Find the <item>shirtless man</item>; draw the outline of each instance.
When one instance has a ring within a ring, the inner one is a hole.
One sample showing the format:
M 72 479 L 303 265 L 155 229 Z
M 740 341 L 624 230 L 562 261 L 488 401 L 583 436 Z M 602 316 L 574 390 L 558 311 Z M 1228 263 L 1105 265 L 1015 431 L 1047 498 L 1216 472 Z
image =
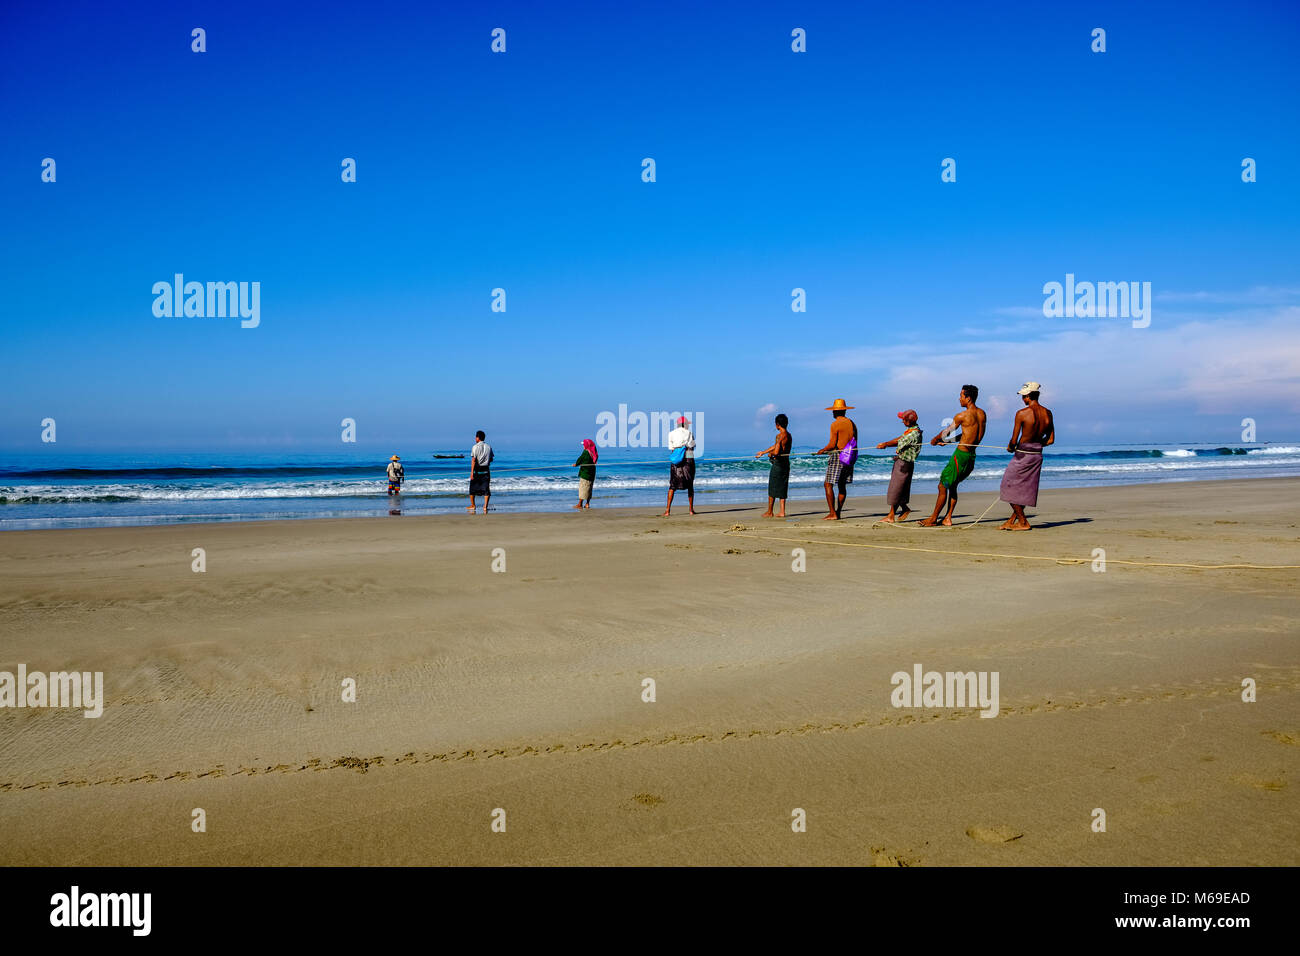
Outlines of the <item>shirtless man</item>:
M 854 406 L 848 406 L 843 398 L 834 401 L 832 406 L 825 408 L 834 414 L 828 444 L 814 454 L 830 454 L 824 485 L 828 511 L 822 520 L 840 520 L 847 493 L 847 484 L 852 482 L 854 465 L 841 463 L 839 455 L 852 441 L 854 450 L 851 457 L 856 458 L 857 425 L 845 413 Z M 838 486 L 838 502 L 834 493 Z
M 1024 406 L 1015 416 L 1012 435 L 1006 450 L 1015 456 L 1004 473 L 1000 493 L 1001 499 L 1011 505 L 1013 516 L 1000 526 L 1002 530 L 1031 530 L 1023 509 L 1028 506 L 1035 506 L 1042 463 L 1042 449 L 1055 441 L 1054 419 L 1051 411 L 1038 402 L 1041 386 L 1036 382 L 1027 382 L 1019 390 Z
M 952 517 L 957 501 L 957 486 L 974 470 L 976 449 L 982 440 L 986 429 L 986 413 L 975 405 L 978 395 L 978 387 L 969 384 L 962 386 L 959 399 L 962 410 L 954 417 L 952 425 L 930 440 L 932 446 L 957 442 L 957 447 L 940 476 L 937 499 L 931 516 L 920 523 L 920 527 L 932 527 L 939 523 L 939 516 L 947 501 L 948 508 L 941 524 L 948 527 L 952 527 Z M 952 437 L 960 428 L 960 438 Z

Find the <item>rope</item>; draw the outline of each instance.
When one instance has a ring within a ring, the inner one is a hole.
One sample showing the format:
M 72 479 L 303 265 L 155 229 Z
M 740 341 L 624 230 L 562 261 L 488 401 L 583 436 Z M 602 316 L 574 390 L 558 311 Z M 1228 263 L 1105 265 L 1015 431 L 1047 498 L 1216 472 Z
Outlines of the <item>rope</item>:
M 566 471 L 572 467 L 644 466 L 668 464 L 666 458 L 641 461 L 607 461 L 605 465 L 594 463 L 565 465 L 561 464 L 510 468 L 488 468 L 492 473 L 539 471 Z M 726 458 L 698 458 L 690 459 L 702 463 L 718 463 L 752 461 L 765 456 L 742 456 Z M 1005 451 L 1005 446 L 990 442 L 983 442 L 972 446 L 957 442 L 943 442 L 938 447 L 957 445 L 961 448 L 988 448 L 995 447 Z M 1149 445 L 1153 442 L 1125 443 L 1103 443 L 1075 443 L 1075 447 L 1114 447 L 1120 445 Z M 829 453 L 792 453 L 779 453 L 774 457 L 787 457 L 792 459 L 811 458 L 820 458 Z M 1043 455 L 1044 452 L 1016 448 L 1017 453 Z M 1266 445 L 1271 444 L 1295 444 L 1291 442 L 1256 442 L 1243 444 Z M 1163 444 L 1215 444 L 1212 442 L 1160 443 Z M 882 450 L 873 447 L 868 449 L 859 448 L 859 452 Z M 861 457 L 888 457 L 861 454 Z M 455 461 L 461 459 L 442 459 L 448 461 Z
M 495 473 L 529 471 L 564 471 L 576 467 L 591 467 L 638 466 L 663 465 L 668 463 L 667 458 L 641 461 L 607 461 L 604 465 L 599 462 L 567 465 L 560 464 L 511 468 L 490 468 L 485 470 Z M 706 464 L 715 463 L 754 461 L 759 458 L 768 456 L 743 456 L 726 458 L 698 458 L 686 459 Z M 831 453 L 781 453 L 774 457 L 803 458 L 822 458 Z M 1043 454 L 1040 452 L 1021 451 L 1025 454 Z M 883 459 L 888 456 L 874 456 L 860 455 L 860 457 L 879 457 Z
M 1001 501 L 1000 497 L 996 497 L 986 510 L 974 521 L 963 527 L 968 528 L 972 527 L 980 522 L 988 513 L 995 506 Z
M 1089 563 L 1089 559 L 1065 557 L 948 550 L 940 549 L 884 545 L 828 540 L 820 541 L 734 532 L 723 532 L 729 535 L 766 540 L 782 541 L 804 544 L 823 544 L 884 550 L 903 551 L 1024 560 L 1049 561 L 1059 564 L 1074 565 Z M 1138 567 L 1162 567 L 1201 570 L 1220 570 L 1231 569 L 1254 570 L 1300 570 L 1300 565 L 1274 565 L 1232 564 L 1210 565 L 1178 563 L 1129 561 L 1108 558 L 1105 563 Z

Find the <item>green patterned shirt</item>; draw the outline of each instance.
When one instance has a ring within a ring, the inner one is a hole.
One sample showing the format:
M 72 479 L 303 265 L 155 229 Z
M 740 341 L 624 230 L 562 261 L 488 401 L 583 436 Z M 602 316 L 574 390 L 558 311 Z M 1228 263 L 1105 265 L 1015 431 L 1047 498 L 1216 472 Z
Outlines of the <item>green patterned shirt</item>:
M 919 427 L 911 426 L 898 441 L 896 457 L 905 462 L 915 462 L 921 449 L 922 433 Z

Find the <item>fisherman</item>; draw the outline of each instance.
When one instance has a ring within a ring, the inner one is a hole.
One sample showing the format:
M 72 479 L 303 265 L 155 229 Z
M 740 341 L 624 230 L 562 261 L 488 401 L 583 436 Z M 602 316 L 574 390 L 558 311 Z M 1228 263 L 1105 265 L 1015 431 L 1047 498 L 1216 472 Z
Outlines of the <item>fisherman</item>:
M 481 494 L 484 499 L 484 514 L 487 514 L 490 498 L 490 467 L 494 457 L 493 449 L 486 441 L 486 434 L 480 429 L 475 436 L 476 441 L 471 450 L 470 496 L 472 504 L 466 509 L 477 515 L 476 496 Z
M 1018 391 L 1024 406 L 1015 416 L 1012 435 L 1007 447 L 1008 452 L 1014 455 L 1003 474 L 999 496 L 1001 500 L 1011 504 L 1013 516 L 999 527 L 1003 530 L 1031 530 L 1024 511 L 1025 507 L 1036 506 L 1037 496 L 1041 474 L 1043 447 L 1055 443 L 1054 419 L 1051 411 L 1039 404 L 1040 382 L 1026 382 Z
M 858 454 L 857 445 L 858 430 L 856 424 L 846 414 L 846 410 L 852 410 L 855 406 L 847 406 L 845 399 L 835 399 L 832 406 L 825 408 L 834 414 L 828 444 L 814 454 L 830 454 L 824 483 L 828 512 L 822 520 L 840 520 L 847 493 L 847 484 L 853 481 L 853 468 Z M 838 486 L 838 499 L 834 494 Z
M 684 490 L 688 493 L 688 512 L 691 516 L 696 514 L 693 507 L 694 490 L 693 485 L 696 471 L 695 452 L 695 438 L 690 429 L 687 417 L 683 415 L 677 419 L 676 426 L 669 434 L 667 443 L 670 454 L 670 481 L 667 497 L 666 509 L 662 516 L 669 517 L 675 491 Z
M 596 465 L 598 458 L 598 448 L 592 439 L 582 439 L 583 451 L 575 463 L 578 468 L 578 501 L 574 508 L 579 510 L 590 509 L 592 493 L 597 470 Z
M 888 515 L 882 520 L 886 523 L 904 522 L 910 514 L 910 492 L 915 463 L 920 451 L 923 434 L 918 425 L 918 415 L 914 410 L 909 409 L 897 414 L 906 427 L 904 433 L 895 439 L 880 443 L 876 446 L 879 450 L 896 445 L 897 449 L 893 461 L 893 468 L 887 492 Z
M 404 468 L 400 461 L 399 455 L 392 455 L 387 468 L 388 485 L 387 492 L 388 496 L 400 495 L 401 486 L 404 479 Z
M 957 448 L 941 473 L 935 506 L 931 516 L 919 523 L 921 527 L 934 527 L 939 521 L 939 516 L 947 501 L 947 512 L 942 521 L 943 526 L 951 527 L 957 499 L 957 486 L 974 470 L 977 447 L 982 440 L 986 427 L 986 413 L 976 405 L 979 390 L 975 385 L 962 385 L 959 400 L 962 409 L 953 419 L 952 424 L 931 440 L 930 445 L 957 443 Z
M 773 444 L 756 454 L 756 458 L 766 455 L 771 461 L 768 485 L 768 506 L 762 517 L 774 517 L 774 503 L 780 501 L 780 513 L 775 517 L 786 518 L 785 508 L 791 468 L 792 437 L 788 430 L 788 416 L 782 413 L 775 416 L 774 422 L 777 430 Z

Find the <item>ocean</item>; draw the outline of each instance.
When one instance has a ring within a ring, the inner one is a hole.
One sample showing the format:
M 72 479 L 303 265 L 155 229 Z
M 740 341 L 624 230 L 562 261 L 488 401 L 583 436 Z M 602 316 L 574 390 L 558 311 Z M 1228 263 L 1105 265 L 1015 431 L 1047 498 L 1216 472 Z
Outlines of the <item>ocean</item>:
M 397 506 L 386 494 L 386 456 L 364 459 L 354 454 L 279 455 L 263 454 L 68 454 L 42 450 L 40 454 L 0 456 L 0 530 L 306 518 L 386 516 Z M 1143 447 L 1059 445 L 1047 449 L 1042 488 L 1300 475 L 1300 445 L 1216 445 L 1172 444 Z M 498 446 L 492 472 L 492 508 L 501 511 L 564 511 L 576 501 L 576 452 L 528 451 Z M 663 449 L 608 449 L 601 452 L 592 506 L 662 508 L 667 490 L 667 456 Z M 469 459 L 436 458 L 433 451 L 404 458 L 406 480 L 399 504 L 402 515 L 454 513 L 467 505 Z M 696 507 L 766 504 L 767 459 L 741 458 L 746 450 L 713 448 L 697 464 Z M 981 449 L 974 474 L 960 489 L 982 510 L 996 492 L 1008 455 L 1002 450 Z M 795 449 L 790 488 L 791 500 L 821 500 L 826 457 L 805 456 L 813 448 Z M 891 468 L 890 456 L 873 448 L 859 459 L 850 496 L 884 494 Z M 929 511 L 939 473 L 951 449 L 927 447 L 916 466 L 912 507 Z

